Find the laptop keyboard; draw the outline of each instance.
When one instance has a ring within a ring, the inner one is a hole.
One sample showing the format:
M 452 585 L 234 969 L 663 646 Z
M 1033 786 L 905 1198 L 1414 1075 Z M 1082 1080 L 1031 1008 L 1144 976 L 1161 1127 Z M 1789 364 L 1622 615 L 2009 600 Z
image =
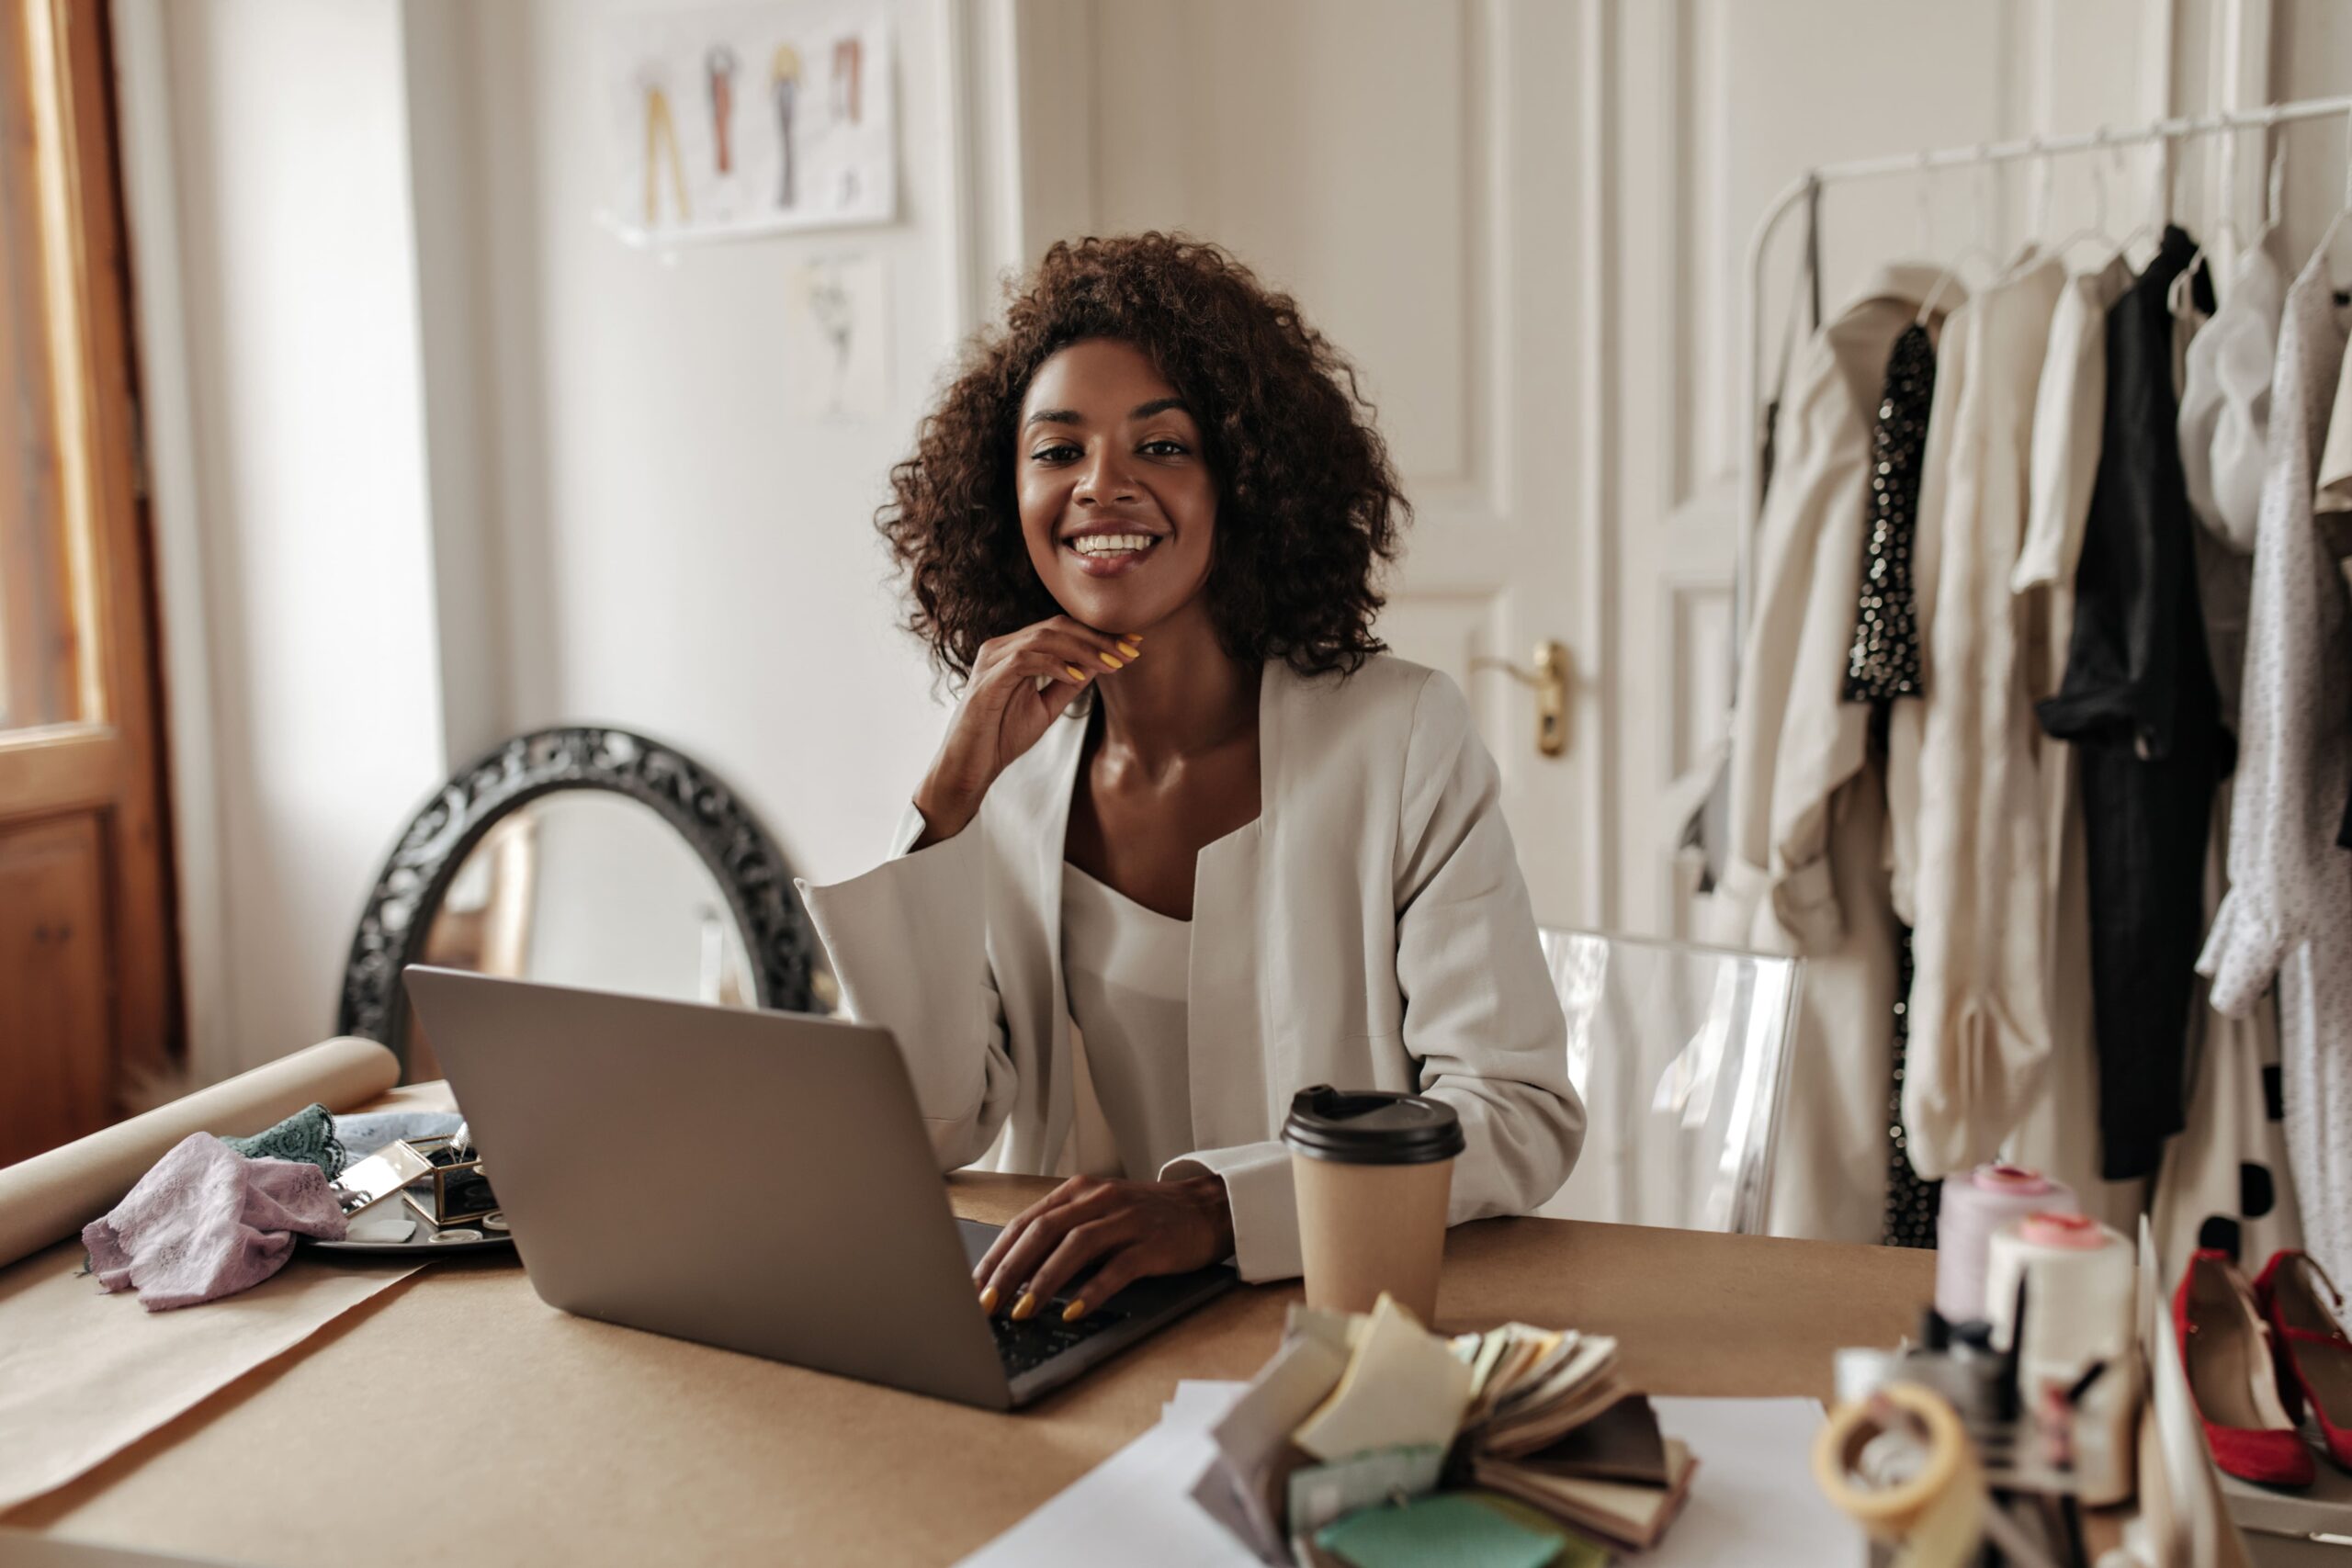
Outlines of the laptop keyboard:
M 1019 1376 L 1124 1320 L 1125 1314 L 1100 1308 L 1073 1323 L 1063 1323 L 1052 1304 L 1031 1319 L 1017 1323 L 1003 1315 L 990 1318 L 1000 1359 L 1009 1378 Z

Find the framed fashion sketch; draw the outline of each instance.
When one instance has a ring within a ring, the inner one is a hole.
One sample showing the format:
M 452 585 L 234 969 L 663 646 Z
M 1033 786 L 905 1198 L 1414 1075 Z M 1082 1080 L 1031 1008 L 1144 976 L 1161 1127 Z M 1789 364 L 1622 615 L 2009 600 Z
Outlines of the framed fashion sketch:
M 599 53 L 607 122 L 605 197 L 598 217 L 628 243 L 649 247 L 890 221 L 896 207 L 896 114 L 891 33 L 882 16 L 814 0 L 616 16 L 605 22 Z

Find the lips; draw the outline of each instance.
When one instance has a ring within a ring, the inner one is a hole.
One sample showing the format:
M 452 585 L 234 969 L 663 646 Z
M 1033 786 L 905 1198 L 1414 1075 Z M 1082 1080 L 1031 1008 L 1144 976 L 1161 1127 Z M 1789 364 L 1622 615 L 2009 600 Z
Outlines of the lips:
M 1115 523 L 1104 523 L 1063 536 L 1061 547 L 1074 556 L 1080 570 L 1091 577 L 1103 578 L 1123 575 L 1146 564 L 1165 538 L 1163 535 Z

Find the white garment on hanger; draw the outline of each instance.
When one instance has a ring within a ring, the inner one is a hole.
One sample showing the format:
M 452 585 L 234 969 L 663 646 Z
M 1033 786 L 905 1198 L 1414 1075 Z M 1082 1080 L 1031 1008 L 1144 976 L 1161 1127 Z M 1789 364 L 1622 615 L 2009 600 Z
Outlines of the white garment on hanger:
M 2278 981 L 2286 1124 L 2309 1252 L 2333 1272 L 2352 1267 L 2352 854 L 2335 842 L 2352 778 L 2352 710 L 2341 683 L 2352 662 L 2352 609 L 2331 552 L 2324 547 L 2312 506 L 2316 469 L 2347 337 L 2321 251 L 2296 279 L 2287 294 L 2272 399 L 2268 469 L 2262 499 L 2241 711 L 2241 732 L 2228 863 L 2231 885 L 2198 966 L 2212 979 L 2212 1006 L 2234 1017 L 2247 1014 Z
M 2098 267 L 2070 275 L 2053 313 L 2041 384 L 2038 389 L 2031 457 L 2032 490 L 2026 534 L 2011 580 L 2015 592 L 2055 589 L 2063 595 L 2064 615 L 2051 623 L 2052 665 L 2044 682 L 2047 695 L 2059 689 L 2071 631 L 2073 589 L 2101 449 L 2106 389 L 2106 313 L 2128 288 L 2134 275 L 2120 254 Z
M 1873 426 L 1892 346 L 1942 276 L 1936 265 L 1890 265 L 1807 344 L 1782 408 L 1774 478 L 1757 541 L 1757 585 L 1733 723 L 1731 838 L 1724 878 L 1700 915 L 1708 937 L 1727 945 L 1805 956 L 1798 1032 L 1792 1044 L 1770 1220 L 1773 1233 L 1865 1242 L 1879 1240 L 1884 1218 L 1896 946 L 1886 874 L 1883 780 L 1869 761 L 1867 706 L 1841 701 L 1858 604 Z M 1957 305 L 1963 290 L 1948 284 L 1943 301 Z
M 2053 313 L 2036 393 L 2026 530 L 2009 581 L 2020 610 L 2020 665 L 2033 696 L 2051 696 L 2063 682 L 2075 619 L 2075 568 L 2080 560 L 2108 414 L 2108 310 L 2131 286 L 2131 263 L 2113 257 L 2067 278 Z M 2084 1207 L 2111 1224 L 2134 1224 L 2145 1182 L 2109 1182 L 2101 1178 L 2098 1130 L 2098 1051 L 2091 1036 L 2091 879 L 2082 832 L 2082 800 L 2075 784 L 2075 748 L 2036 726 L 2033 773 L 2041 795 L 2041 852 L 2046 865 L 2044 915 L 2051 1057 L 2041 1088 L 2003 1149 L 2008 1159 L 2057 1178 L 2084 1198 Z
M 1944 439 L 1932 435 L 1921 495 L 1922 552 L 1934 552 L 1934 606 L 1924 639 L 1912 986 L 1902 1109 L 1913 1166 L 1923 1177 L 1939 1178 L 1993 1158 L 2037 1092 L 2051 1047 L 2042 936 L 2048 880 L 2035 762 L 2038 729 L 2010 584 L 2028 517 L 2032 428 L 2054 310 L 2067 281 L 2055 257 L 2035 257 L 1971 300 L 1948 324 L 1936 401 Z
M 2278 269 L 2264 249 L 2246 250 L 2215 315 L 2197 332 L 2187 348 L 2177 423 L 2182 468 L 2192 507 L 2205 528 L 2243 554 L 2253 550 L 2266 458 L 2266 436 L 2283 293 Z
M 2334 398 L 2334 407 L 2319 464 L 2315 511 L 2324 513 L 2352 513 L 2352 357 L 2348 357 Z
M 2132 281 L 2129 264 L 2119 256 L 2069 277 L 2054 310 L 2034 410 L 2028 521 L 2010 583 L 2022 611 L 2020 662 L 2036 698 L 2056 694 L 2063 681 L 2073 624 L 2074 580 L 2103 444 L 2106 313 Z M 2129 1229 L 2141 1207 L 2144 1181 L 2107 1183 L 2101 1175 L 2098 1073 L 2090 983 L 2088 878 L 2073 746 L 2035 726 L 2034 748 L 2046 868 L 2046 993 L 2052 1048 L 2041 1095 L 2031 1101 L 2004 1151 L 2008 1158 L 2065 1181 L 2100 1218 Z

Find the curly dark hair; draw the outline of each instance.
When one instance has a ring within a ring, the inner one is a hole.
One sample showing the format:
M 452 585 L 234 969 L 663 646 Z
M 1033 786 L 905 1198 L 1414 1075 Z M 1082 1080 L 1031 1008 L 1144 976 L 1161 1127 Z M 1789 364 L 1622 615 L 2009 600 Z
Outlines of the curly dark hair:
M 1282 658 L 1305 675 L 1353 671 L 1385 646 L 1371 629 L 1384 601 L 1378 581 L 1412 515 L 1351 363 L 1306 321 L 1291 296 L 1269 288 L 1219 245 L 1155 231 L 1057 243 L 1012 297 L 1003 326 L 977 335 L 935 410 L 922 423 L 914 453 L 891 469 L 892 498 L 875 516 L 914 599 L 908 624 L 944 670 L 968 675 L 982 642 L 1059 613 L 1026 552 L 1013 489 L 1018 412 L 1033 375 L 1054 352 L 1085 338 L 1118 339 L 1140 349 L 1191 407 L 1204 433 L 1206 462 L 1217 486 L 1216 547 L 1206 589 L 1213 625 L 1227 655 L 1248 662 Z

